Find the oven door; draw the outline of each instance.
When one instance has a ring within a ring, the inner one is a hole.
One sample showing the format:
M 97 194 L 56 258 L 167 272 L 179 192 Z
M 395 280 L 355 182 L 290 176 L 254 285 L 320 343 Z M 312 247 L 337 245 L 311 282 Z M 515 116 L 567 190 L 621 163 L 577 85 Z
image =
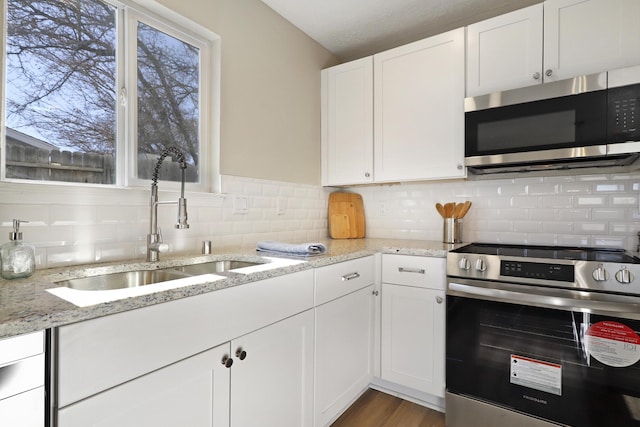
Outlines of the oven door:
M 447 293 L 446 380 L 448 393 L 484 403 L 503 411 L 511 411 L 554 423 L 575 426 L 640 426 L 640 341 L 639 298 L 608 295 L 553 289 L 540 293 L 540 287 L 501 284 L 450 278 Z M 468 415 L 464 426 L 493 426 L 496 421 Z M 516 425 L 549 425 L 542 423 L 520 423 Z M 448 420 L 448 425 L 462 425 Z

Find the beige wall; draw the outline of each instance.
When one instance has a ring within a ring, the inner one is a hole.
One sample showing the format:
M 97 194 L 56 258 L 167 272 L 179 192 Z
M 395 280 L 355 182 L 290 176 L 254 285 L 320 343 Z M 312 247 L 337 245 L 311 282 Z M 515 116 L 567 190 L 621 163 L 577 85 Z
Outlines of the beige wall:
M 220 170 L 222 174 L 308 184 L 320 184 L 320 69 L 339 63 L 337 58 L 258 0 L 157 0 L 162 4 L 207 28 L 220 36 L 222 41 L 220 163 Z

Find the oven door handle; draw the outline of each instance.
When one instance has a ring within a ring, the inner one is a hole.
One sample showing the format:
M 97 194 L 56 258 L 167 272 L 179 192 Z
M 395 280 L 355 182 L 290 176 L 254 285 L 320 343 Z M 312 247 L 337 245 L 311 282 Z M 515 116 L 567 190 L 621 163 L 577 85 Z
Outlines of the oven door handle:
M 461 280 L 457 279 L 457 282 L 448 282 L 447 295 L 458 296 L 493 301 L 571 311 L 576 311 L 636 319 L 640 319 L 640 298 L 632 296 L 553 288 L 545 288 L 523 285 L 502 284 L 497 285 L 491 284 L 486 285 L 478 282 Z

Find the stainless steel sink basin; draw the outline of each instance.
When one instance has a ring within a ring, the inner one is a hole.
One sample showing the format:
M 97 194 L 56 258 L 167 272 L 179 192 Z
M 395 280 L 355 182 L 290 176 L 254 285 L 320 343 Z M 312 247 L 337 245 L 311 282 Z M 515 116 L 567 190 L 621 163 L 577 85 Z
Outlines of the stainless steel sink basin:
M 263 264 L 263 262 L 253 262 L 237 260 L 225 260 L 223 261 L 217 261 L 186 265 L 185 266 L 173 267 L 167 271 L 175 271 L 190 275 L 212 274 L 224 272 L 231 270 Z
M 80 290 L 90 290 L 94 291 L 101 290 L 111 290 L 138 287 L 188 277 L 191 275 L 177 271 L 162 269 L 164 270 L 143 270 L 106 274 L 99 275 L 81 278 L 77 278 L 56 282 L 56 284 L 70 288 Z
M 198 259 L 192 259 L 190 264 L 182 266 L 164 266 L 152 265 L 147 269 L 143 269 L 126 272 L 108 272 L 110 267 L 90 268 L 71 272 L 53 273 L 48 279 L 58 286 L 47 289 L 47 291 L 77 306 L 82 307 L 160 292 L 187 286 L 205 284 L 228 278 L 230 272 L 238 274 L 245 274 L 275 269 L 297 265 L 306 261 L 280 258 L 240 255 L 236 258 L 227 255 L 214 258 Z M 242 269 L 253 266 L 259 266 L 254 269 Z M 71 277 L 79 275 L 86 276 L 79 278 Z
M 72 289 L 94 291 L 133 288 L 183 278 L 207 274 L 219 273 L 240 268 L 263 264 L 259 262 L 252 262 L 236 260 L 226 260 L 222 261 L 218 261 L 152 270 L 141 270 L 125 272 L 96 275 L 82 278 L 74 278 L 56 282 L 58 285 L 67 287 Z

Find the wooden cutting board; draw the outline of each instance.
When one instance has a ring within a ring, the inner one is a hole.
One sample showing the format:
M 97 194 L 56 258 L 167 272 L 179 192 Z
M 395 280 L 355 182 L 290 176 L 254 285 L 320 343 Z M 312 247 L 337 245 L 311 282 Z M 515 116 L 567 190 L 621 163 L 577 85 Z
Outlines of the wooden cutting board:
M 329 197 L 328 217 L 330 237 L 334 239 L 365 238 L 365 220 L 362 196 L 356 193 L 340 192 L 332 192 Z

